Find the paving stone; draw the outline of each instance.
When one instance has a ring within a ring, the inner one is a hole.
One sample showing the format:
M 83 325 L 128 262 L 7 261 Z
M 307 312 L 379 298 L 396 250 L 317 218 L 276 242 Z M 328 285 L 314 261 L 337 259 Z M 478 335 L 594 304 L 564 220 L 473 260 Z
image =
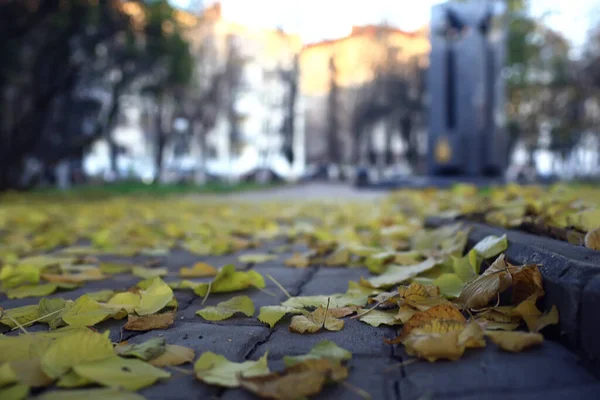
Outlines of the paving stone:
M 385 399 L 394 399 L 394 381 L 390 376 L 390 369 L 393 370 L 393 365 L 388 358 L 359 358 L 355 357 L 349 362 L 350 372 L 348 377 L 344 382 L 364 391 L 368 393 L 374 400 Z M 325 387 L 322 392 L 317 395 L 311 397 L 311 399 L 362 399 L 358 395 L 346 386 L 339 384 L 332 384 Z M 235 389 L 233 390 L 228 390 L 219 398 L 223 400 L 250 400 L 258 398 L 243 389 Z M 274 361 L 270 359 L 269 364 L 270 371 L 280 371 L 284 369 L 284 363 L 280 360 Z
M 588 385 L 579 385 L 571 387 L 559 388 L 548 390 L 516 391 L 513 392 L 506 390 L 500 392 L 492 393 L 488 392 L 478 393 L 461 394 L 457 396 L 441 396 L 435 398 L 442 400 L 521 400 L 525 399 L 530 400 L 563 400 L 567 399 L 588 400 L 597 400 L 600 395 L 600 384 L 592 384 Z
M 313 270 L 308 268 L 304 269 L 300 269 L 287 267 L 282 264 L 280 265 L 271 265 L 261 264 L 253 267 L 253 269 L 262 274 L 264 278 L 268 290 L 274 290 L 281 291 L 272 280 L 267 277 L 267 274 L 271 275 L 275 280 L 293 295 L 302 284 L 313 275 Z
M 311 279 L 302 289 L 301 295 L 305 296 L 314 295 L 324 295 L 338 293 L 343 293 L 347 291 L 349 281 L 359 281 L 361 277 L 367 277 L 371 275 L 368 270 L 364 268 L 356 268 L 320 267 L 313 277 Z
M 581 324 L 581 344 L 583 352 L 589 359 L 592 368 L 596 375 L 600 377 L 600 341 L 598 337 L 600 330 L 599 306 L 600 302 L 600 276 L 590 281 L 583 291 L 582 301 Z
M 163 336 L 169 344 L 176 344 L 194 349 L 197 357 L 203 352 L 210 351 L 224 356 L 232 361 L 242 361 L 248 352 L 258 343 L 266 339 L 269 332 L 268 328 L 245 326 L 229 326 L 226 328 L 222 326 L 207 324 L 199 324 L 177 321 L 168 330 L 159 330 L 135 335 L 128 340 L 129 343 L 141 343 L 153 337 Z
M 261 344 L 253 354 L 252 358 L 256 359 L 268 351 L 270 356 L 274 358 L 281 358 L 286 355 L 297 355 L 306 354 L 314 345 L 323 340 L 330 340 L 357 355 L 380 357 L 389 357 L 392 351 L 391 346 L 384 343 L 383 339 L 394 337 L 394 331 L 389 328 L 381 327 L 375 328 L 356 320 L 344 318 L 345 324 L 343 329 L 337 332 L 321 331 L 311 334 L 300 334 L 288 332 L 289 321 L 280 321 L 273 330 L 268 342 Z
M 512 391 L 531 391 L 599 383 L 591 373 L 584 369 L 576 356 L 557 343 L 546 341 L 541 347 L 517 354 L 502 351 L 492 344 L 483 349 L 471 349 L 457 362 L 440 361 L 433 363 L 421 361 L 405 366 L 402 372 L 398 374 L 400 399 L 417 399 L 427 393 L 431 394 L 434 399 L 440 396 L 460 396 L 464 394 Z M 404 359 L 412 358 L 405 354 Z

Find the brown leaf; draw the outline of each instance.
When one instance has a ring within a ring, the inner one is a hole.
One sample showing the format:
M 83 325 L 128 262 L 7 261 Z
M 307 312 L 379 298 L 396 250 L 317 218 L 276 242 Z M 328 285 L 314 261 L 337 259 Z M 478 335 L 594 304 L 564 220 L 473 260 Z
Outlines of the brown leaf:
M 458 301 L 463 304 L 465 308 L 476 309 L 486 307 L 491 300 L 511 286 L 512 280 L 508 265 L 505 260 L 504 254 L 501 254 L 487 270 L 476 279 L 465 286 L 460 295 Z
M 134 331 L 147 331 L 157 329 L 166 329 L 173 324 L 175 316 L 175 312 L 168 312 L 166 313 L 149 315 L 140 317 L 133 315 L 128 315 L 128 320 L 123 329 Z
M 487 332 L 486 330 L 485 335 L 493 342 L 505 351 L 514 352 L 519 352 L 532 347 L 540 345 L 543 343 L 543 336 L 538 333 L 516 331 L 512 332 L 504 331 Z
M 276 372 L 266 375 L 254 377 L 239 377 L 240 386 L 262 398 L 282 400 L 300 399 L 320 393 L 324 385 L 329 381 L 333 381 L 338 382 L 346 378 L 348 374 L 348 370 L 338 362 L 326 359 L 313 359 L 297 363 L 287 368 L 281 373 Z
M 400 335 L 396 338 L 390 341 L 385 342 L 389 344 L 396 344 L 401 342 L 410 334 L 413 329 L 419 328 L 424 326 L 433 320 L 436 320 L 452 322 L 457 322 L 463 325 L 466 323 L 466 320 L 460 311 L 454 306 L 450 304 L 445 304 L 432 307 L 425 311 L 415 313 L 405 324 Z
M 331 310 L 327 310 L 323 307 L 319 307 L 314 311 L 306 315 L 297 315 L 293 317 L 289 326 L 290 331 L 302 334 L 306 332 L 313 333 L 318 331 L 323 328 L 330 331 L 338 331 L 342 329 L 344 325 L 344 321 L 338 319 L 332 315 Z
M 543 279 L 539 269 L 538 265 L 527 265 L 520 267 L 516 267 L 516 269 L 511 269 L 512 281 L 512 304 L 518 304 L 532 296 L 540 297 L 544 295 L 543 283 Z
M 159 356 L 153 359 L 148 361 L 151 365 L 158 367 L 175 366 L 194 361 L 195 354 L 194 350 L 183 346 L 167 344 L 164 352 Z
M 330 308 L 328 311 L 329 314 L 335 318 L 342 318 L 352 314 L 356 312 L 358 308 L 359 307 L 347 306 L 349 307 Z

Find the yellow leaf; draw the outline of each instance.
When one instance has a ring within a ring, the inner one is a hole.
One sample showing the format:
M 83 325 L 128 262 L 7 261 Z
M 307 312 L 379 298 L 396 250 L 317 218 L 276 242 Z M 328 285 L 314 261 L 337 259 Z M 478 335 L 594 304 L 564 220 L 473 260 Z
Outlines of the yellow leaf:
M 302 314 L 306 312 L 304 310 L 291 307 L 281 306 L 262 306 L 260 310 L 258 317 L 259 321 L 268 324 L 271 328 L 282 318 L 287 314 Z
M 0 398 L 3 400 L 22 400 L 27 398 L 29 393 L 29 387 L 25 385 L 20 384 L 16 384 L 11 386 L 3 388 L 0 388 Z
M 155 337 L 139 344 L 127 344 L 121 343 L 114 348 L 116 354 L 125 357 L 135 357 L 145 361 L 148 361 L 162 355 L 166 350 L 166 340 L 162 337 Z
M 135 312 L 139 315 L 146 315 L 156 313 L 165 307 L 173 298 L 173 291 L 167 284 L 157 277 L 153 281 L 148 289 L 140 291 L 141 300 L 139 306 L 135 308 Z
M 595 228 L 597 229 L 590 230 L 585 236 L 584 242 L 586 247 L 593 250 L 600 251 L 600 228 Z
M 310 258 L 300 253 L 294 253 L 291 257 L 284 262 L 285 265 L 291 267 L 300 268 L 304 268 L 308 267 L 310 263 Z
M 201 283 L 193 290 L 197 295 L 203 297 L 208 293 L 209 289 L 211 293 L 217 293 L 239 291 L 254 286 L 260 288 L 265 288 L 265 283 L 264 278 L 257 272 L 253 270 L 247 271 L 236 271 L 234 265 L 225 265 L 219 272 L 211 283 Z
M 252 254 L 246 254 L 238 256 L 238 260 L 242 263 L 247 264 L 259 264 L 263 263 L 277 259 L 277 255 L 262 253 L 254 253 Z
M 463 280 L 456 274 L 450 273 L 442 273 L 434 282 L 435 286 L 439 287 L 441 293 L 450 298 L 455 298 L 459 296 L 465 284 Z
M 380 325 L 398 325 L 403 323 L 398 318 L 397 311 L 389 311 L 373 310 L 358 318 L 359 320 L 372 326 L 377 327 Z M 363 312 L 367 310 L 359 310 L 359 316 Z
M 194 350 L 183 346 L 167 344 L 164 352 L 159 356 L 148 361 L 151 364 L 157 367 L 175 366 L 194 361 L 195 354 Z
M 265 375 L 269 373 L 266 354 L 257 361 L 246 361 L 242 363 L 231 362 L 224 357 L 211 352 L 204 352 L 196 362 L 194 366 L 194 370 L 198 379 L 206 383 L 230 388 L 234 388 L 240 386 L 240 378 Z
M 448 304 L 432 307 L 427 310 L 416 313 L 407 321 L 403 327 L 401 334 L 396 338 L 389 342 L 392 343 L 399 343 L 410 334 L 413 329 L 422 327 L 429 323 L 430 321 L 437 320 L 449 322 L 456 322 L 463 325 L 466 323 L 466 320 L 460 311 L 455 306 Z
M 84 390 L 54 391 L 46 392 L 37 397 L 36 400 L 79 400 L 83 399 L 90 400 L 104 400 L 108 399 L 115 400 L 145 400 L 143 396 L 127 391 L 123 391 L 115 389 L 88 389 Z
M 6 310 L 2 310 L 0 314 L 1 318 L 0 323 L 5 325 L 11 328 L 15 328 L 17 325 L 15 321 L 21 325 L 25 325 L 34 320 L 38 318 L 38 305 L 29 305 Z
M 184 278 L 196 278 L 216 276 L 217 274 L 217 269 L 210 265 L 202 262 L 197 262 L 191 268 L 185 267 L 180 268 L 180 272 L 179 275 Z
M 534 295 L 527 299 L 522 302 L 512 310 L 512 315 L 514 315 L 522 317 L 530 331 L 534 331 L 538 323 L 539 318 L 542 314 L 540 310 L 537 308 L 536 303 L 537 297 Z
M 361 284 L 369 287 L 378 288 L 385 288 L 397 285 L 435 267 L 437 263 L 434 259 L 430 258 L 418 264 L 410 266 L 389 266 L 383 274 L 366 280 L 361 279 Z
M 69 325 L 79 327 L 92 326 L 102 321 L 112 314 L 111 310 L 101 306 L 98 302 L 90 298 L 86 295 L 79 297 L 66 312 L 62 314 L 63 321 Z
M 105 334 L 100 334 L 90 330 L 77 330 L 72 333 L 57 338 L 54 342 L 42 356 L 41 363 L 43 371 L 51 378 L 58 378 L 73 367 L 85 363 L 112 357 L 115 355 L 112 344 L 108 336 L 108 332 Z
M 130 272 L 134 266 L 130 264 L 120 263 L 106 262 L 102 262 L 99 266 L 100 271 L 104 273 L 112 275 L 116 274 L 120 274 Z
M 123 293 L 118 293 L 111 297 L 107 304 L 110 306 L 114 306 L 116 309 L 120 309 L 125 310 L 126 314 L 130 314 L 134 312 L 135 308 L 139 307 L 141 300 L 140 294 L 129 292 L 121 292 Z M 114 315 L 113 318 L 117 318 Z M 121 316 L 124 317 L 125 315 Z
M 127 323 L 122 327 L 127 330 L 134 331 L 146 331 L 158 329 L 166 329 L 173 324 L 175 316 L 175 312 L 168 312 L 166 313 L 149 315 L 138 317 L 133 315 L 129 315 Z
M 218 303 L 216 306 L 209 306 L 197 311 L 196 314 L 210 321 L 220 321 L 229 318 L 238 312 L 250 317 L 254 315 L 255 308 L 251 299 L 247 296 L 236 296 L 226 301 Z
M 524 266 L 511 268 L 512 282 L 512 303 L 516 304 L 520 303 L 528 298 L 533 296 L 536 298 L 540 297 L 544 295 L 543 282 L 542 276 L 537 265 L 526 265 Z
M 18 382 L 18 378 L 17 376 L 11 367 L 10 363 L 8 362 L 4 362 L 6 363 L 0 364 L 0 387 L 10 384 Z
M 313 333 L 318 331 L 323 328 L 330 331 L 338 331 L 342 329 L 344 325 L 344 321 L 335 318 L 330 311 L 320 306 L 314 312 L 304 315 L 297 315 L 292 318 L 289 328 L 290 331 L 302 334 L 306 332 Z
M 18 378 L 19 383 L 32 387 L 43 387 L 51 384 L 53 380 L 45 374 L 42 368 L 40 358 L 32 358 L 26 360 L 14 361 L 10 363 L 10 367 Z
M 37 284 L 40 279 L 40 268 L 31 265 L 23 264 L 18 266 L 4 265 L 0 271 L 0 281 L 4 289 L 8 289 L 23 285 L 28 285 Z
M 117 388 L 122 388 L 133 391 L 152 385 L 159 379 L 166 379 L 170 377 L 170 373 L 158 368 L 138 359 L 128 359 L 115 356 L 74 366 L 74 371 L 79 375 L 85 378 L 102 385 Z
M 503 253 L 494 262 L 483 274 L 476 279 L 465 286 L 460 295 L 458 301 L 462 303 L 466 308 L 481 308 L 486 306 L 491 300 L 511 286 L 512 280 L 508 265 L 504 259 Z
M 134 266 L 132 269 L 132 274 L 139 277 L 143 279 L 151 279 L 165 276 L 169 273 L 167 268 L 148 268 L 140 266 Z
M 6 296 L 10 299 L 20 299 L 30 297 L 38 297 L 47 296 L 53 293 L 57 290 L 58 286 L 56 283 L 45 283 L 47 284 L 35 285 L 29 285 L 21 286 L 14 288 L 6 290 Z
M 540 333 L 522 332 L 518 331 L 510 332 L 502 331 L 488 332 L 486 331 L 485 335 L 503 350 L 511 352 L 520 352 L 529 348 L 541 345 L 543 342 L 543 337 Z

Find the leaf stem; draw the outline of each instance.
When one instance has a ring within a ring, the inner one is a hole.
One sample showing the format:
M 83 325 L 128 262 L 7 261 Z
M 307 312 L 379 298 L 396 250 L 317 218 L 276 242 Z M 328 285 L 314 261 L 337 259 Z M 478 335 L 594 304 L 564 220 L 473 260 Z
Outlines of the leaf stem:
M 273 282 L 288 298 L 292 298 L 292 297 L 288 291 L 273 277 L 272 278 L 271 274 L 267 273 L 266 275 L 269 279 L 273 281 Z

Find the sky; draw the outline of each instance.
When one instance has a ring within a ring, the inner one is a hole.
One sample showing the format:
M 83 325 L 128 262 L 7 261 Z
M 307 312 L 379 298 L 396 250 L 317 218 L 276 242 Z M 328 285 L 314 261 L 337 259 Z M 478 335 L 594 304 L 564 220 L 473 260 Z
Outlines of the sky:
M 268 0 L 221 0 L 224 16 L 228 19 L 248 25 L 267 27 L 281 27 L 287 32 L 300 34 L 304 41 L 308 43 L 343 36 L 349 33 L 352 25 L 377 24 L 385 21 L 406 31 L 418 29 L 428 23 L 431 5 L 446 2 L 439 0 Z M 578 49 L 585 42 L 592 14 L 600 20 L 600 6 L 598 0 L 531 0 L 533 14 L 537 16 L 546 15 L 546 22 L 553 28 L 562 32 Z M 170 0 L 174 5 L 185 7 L 193 0 Z M 204 0 L 205 6 L 215 0 Z

